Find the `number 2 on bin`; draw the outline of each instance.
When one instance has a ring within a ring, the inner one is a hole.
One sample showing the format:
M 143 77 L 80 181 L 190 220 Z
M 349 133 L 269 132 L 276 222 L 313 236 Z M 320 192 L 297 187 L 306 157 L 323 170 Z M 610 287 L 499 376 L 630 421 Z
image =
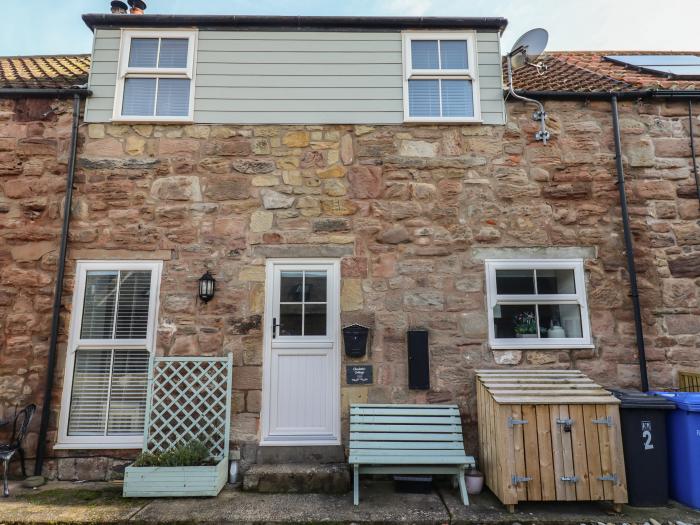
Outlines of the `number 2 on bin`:
M 644 450 L 654 450 L 654 445 L 652 444 L 651 421 L 641 421 L 642 432 L 642 436 L 644 444 Z

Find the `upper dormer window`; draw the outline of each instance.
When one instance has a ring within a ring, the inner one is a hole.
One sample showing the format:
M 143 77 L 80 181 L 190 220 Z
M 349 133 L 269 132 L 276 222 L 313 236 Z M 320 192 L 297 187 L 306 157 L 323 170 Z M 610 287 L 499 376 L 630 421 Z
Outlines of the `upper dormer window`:
M 467 122 L 480 120 L 476 68 L 474 32 L 441 32 L 437 33 L 415 32 L 405 32 L 403 41 L 404 55 L 404 116 L 406 121 L 448 121 Z
M 188 121 L 193 119 L 194 69 L 194 50 L 196 43 L 196 31 L 126 31 L 122 32 L 119 73 L 114 111 L 114 120 L 140 121 Z

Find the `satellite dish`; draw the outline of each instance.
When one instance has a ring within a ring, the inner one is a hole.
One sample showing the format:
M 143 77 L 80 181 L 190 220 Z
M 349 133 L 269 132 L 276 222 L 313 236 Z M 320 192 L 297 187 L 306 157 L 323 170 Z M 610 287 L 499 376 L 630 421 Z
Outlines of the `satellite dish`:
M 515 70 L 530 62 L 536 61 L 539 56 L 544 52 L 548 41 L 548 32 L 544 29 L 540 28 L 536 28 L 528 31 L 519 38 L 514 45 L 509 55 L 512 67 Z
M 537 105 L 538 109 L 533 115 L 533 120 L 539 121 L 540 125 L 540 129 L 535 135 L 536 140 L 541 141 L 546 145 L 550 135 L 546 128 L 546 119 L 547 115 L 542 103 L 536 100 L 521 95 L 515 92 L 513 85 L 513 71 L 523 66 L 535 61 L 541 56 L 545 49 L 548 41 L 548 32 L 540 27 L 529 31 L 522 35 L 516 42 L 511 51 L 507 56 L 508 87 L 509 95 L 519 100 Z M 547 70 L 540 64 L 531 64 L 538 68 L 538 72 L 542 69 Z

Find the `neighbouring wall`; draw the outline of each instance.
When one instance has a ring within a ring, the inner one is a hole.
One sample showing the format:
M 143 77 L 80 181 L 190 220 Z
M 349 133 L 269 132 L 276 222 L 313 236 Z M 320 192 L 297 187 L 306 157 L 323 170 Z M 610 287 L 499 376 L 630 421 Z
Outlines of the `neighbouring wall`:
M 638 387 L 639 375 L 615 174 L 609 103 L 547 102 L 552 139 L 547 146 L 535 142 L 531 108 L 511 102 L 507 126 L 351 125 L 301 126 L 174 126 L 83 124 L 65 291 L 62 342 L 67 326 L 76 259 L 163 259 L 157 351 L 172 355 L 234 355 L 232 441 L 247 455 L 257 442 L 261 394 L 264 264 L 266 257 L 330 256 L 342 259 L 342 323 L 359 322 L 372 328 L 373 386 L 341 387 L 345 436 L 349 402 L 457 402 L 462 409 L 470 452 L 476 452 L 474 370 L 493 367 L 578 368 L 607 387 Z M 692 175 L 685 103 L 625 103 L 620 104 L 622 137 L 652 388 L 673 387 L 678 370 L 699 371 L 700 313 L 700 211 Z M 4 410 L 17 399 L 36 398 L 43 382 L 53 266 L 51 255 L 26 262 L 13 261 L 11 249 L 46 240 L 33 236 L 48 229 L 58 235 L 58 191 L 37 182 L 58 179 L 54 150 L 22 153 L 23 138 L 8 104 L 1 130 L 12 137 L 2 158 L 23 167 L 2 175 L 2 205 L 13 211 L 0 216 L 7 267 L 2 269 L 2 338 L 0 364 Z M 483 256 L 504 248 L 529 249 L 529 253 L 576 253 L 584 255 L 594 350 L 490 351 L 487 341 Z M 132 452 L 54 451 L 50 446 L 46 473 L 66 479 L 114 477 Z M 407 390 L 406 329 L 423 325 L 431 331 L 431 390 L 422 392 Z M 209 267 L 217 279 L 217 296 L 207 305 L 195 301 L 196 280 Z M 53 416 L 57 421 L 65 355 L 63 345 L 59 357 Z M 22 212 L 25 201 L 47 199 L 46 210 Z M 14 377 L 19 366 L 25 371 L 20 382 Z M 10 322 L 23 314 L 28 321 Z

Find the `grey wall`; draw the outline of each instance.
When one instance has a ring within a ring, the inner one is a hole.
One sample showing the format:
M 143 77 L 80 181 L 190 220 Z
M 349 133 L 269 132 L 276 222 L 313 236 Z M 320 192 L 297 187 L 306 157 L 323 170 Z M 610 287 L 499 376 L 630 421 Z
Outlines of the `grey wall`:
M 195 96 L 195 123 L 295 124 L 394 124 L 403 123 L 401 32 L 290 32 L 216 31 L 200 30 L 196 63 Z M 97 29 L 95 35 L 90 84 L 93 95 L 87 102 L 85 121 L 90 122 L 105 122 L 111 119 L 114 100 L 120 35 L 120 30 Z M 482 118 L 486 124 L 501 124 L 505 121 L 500 60 L 499 38 L 497 32 L 479 32 L 477 36 L 477 46 Z

